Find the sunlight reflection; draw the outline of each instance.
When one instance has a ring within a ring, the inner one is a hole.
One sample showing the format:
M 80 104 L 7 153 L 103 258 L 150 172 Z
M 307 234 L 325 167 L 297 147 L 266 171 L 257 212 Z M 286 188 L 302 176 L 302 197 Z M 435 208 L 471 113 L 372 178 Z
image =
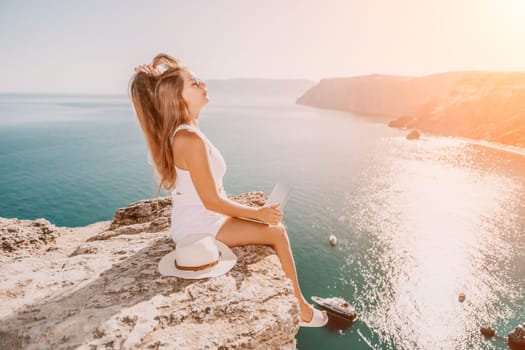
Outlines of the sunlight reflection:
M 361 289 L 355 284 L 357 290 L 355 302 L 368 325 L 380 334 L 383 345 L 394 344 L 400 348 L 417 346 L 422 349 L 451 348 L 479 345 L 478 329 L 481 324 L 496 322 L 512 314 L 512 310 L 500 302 L 501 298 L 511 300 L 519 289 L 509 277 L 508 261 L 513 247 L 501 234 L 513 226 L 506 215 L 508 208 L 516 203 L 514 196 L 517 184 L 508 178 L 478 169 L 470 169 L 468 165 L 476 155 L 469 153 L 463 142 L 439 139 L 416 143 L 410 143 L 399 137 L 377 145 L 383 149 L 371 153 L 389 157 L 391 162 L 376 162 L 371 158 L 368 170 L 363 175 L 362 193 L 349 197 L 345 215 L 352 218 L 349 225 L 357 226 L 357 235 L 366 242 L 361 251 L 347 261 L 347 269 L 355 264 L 364 281 Z M 466 300 L 461 304 L 457 298 L 460 292 L 466 293 Z

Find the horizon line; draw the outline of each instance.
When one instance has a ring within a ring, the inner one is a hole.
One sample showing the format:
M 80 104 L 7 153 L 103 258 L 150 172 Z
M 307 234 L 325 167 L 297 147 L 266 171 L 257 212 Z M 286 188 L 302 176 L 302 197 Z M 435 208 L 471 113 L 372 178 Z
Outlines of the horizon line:
M 336 79 L 347 79 L 360 77 L 381 76 L 397 77 L 416 78 L 420 78 L 443 74 L 458 73 L 504 73 L 525 74 L 525 69 L 523 70 L 456 70 L 436 72 L 422 75 L 393 74 L 389 73 L 372 73 L 347 76 L 330 76 L 318 79 L 318 80 L 306 78 L 269 78 L 249 77 L 215 78 L 206 79 L 203 81 L 220 81 L 243 80 L 258 80 L 281 81 L 306 81 L 319 83 L 323 80 Z M 120 92 L 112 91 L 96 92 L 92 91 L 86 92 L 42 91 L 4 91 L 0 91 L 0 94 L 4 94 L 25 95 L 23 94 L 55 95 L 59 94 L 64 95 L 89 95 L 98 96 L 102 95 L 106 96 L 110 95 L 121 96 L 127 96 L 127 92 L 119 91 Z

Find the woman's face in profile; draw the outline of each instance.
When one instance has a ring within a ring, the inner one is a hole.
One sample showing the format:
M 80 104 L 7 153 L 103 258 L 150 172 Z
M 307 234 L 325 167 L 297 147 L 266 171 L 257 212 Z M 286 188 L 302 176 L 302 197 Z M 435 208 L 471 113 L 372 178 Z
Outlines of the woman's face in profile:
M 198 110 L 204 106 L 208 101 L 206 86 L 204 82 L 199 80 L 191 71 L 184 70 L 181 74 L 184 79 L 184 87 L 182 93 L 184 99 L 188 105 L 190 109 L 196 109 Z

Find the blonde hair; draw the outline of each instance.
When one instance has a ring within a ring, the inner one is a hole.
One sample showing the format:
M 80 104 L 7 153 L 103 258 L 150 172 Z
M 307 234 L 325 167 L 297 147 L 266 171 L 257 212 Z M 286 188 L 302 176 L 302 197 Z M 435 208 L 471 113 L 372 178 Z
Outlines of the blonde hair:
M 152 160 L 156 178 L 159 183 L 157 198 L 161 187 L 168 191 L 173 190 L 176 178 L 172 145 L 172 135 L 179 125 L 190 122 L 190 116 L 188 106 L 182 96 L 184 81 L 181 71 L 186 71 L 186 67 L 182 65 L 181 61 L 166 54 L 161 53 L 154 57 L 151 66 L 157 74 L 151 74 L 140 71 L 131 78 L 129 90 L 137 118 L 144 133 L 148 151 Z M 166 69 L 162 73 L 156 68 L 162 64 Z

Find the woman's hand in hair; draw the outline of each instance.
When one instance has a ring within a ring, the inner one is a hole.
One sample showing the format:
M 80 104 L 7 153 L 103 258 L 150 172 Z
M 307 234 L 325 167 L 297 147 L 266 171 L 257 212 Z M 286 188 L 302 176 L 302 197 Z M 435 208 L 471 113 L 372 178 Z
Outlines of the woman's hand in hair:
M 135 71 L 138 72 L 143 72 L 145 73 L 153 76 L 157 76 L 161 74 L 159 70 L 153 67 L 151 64 L 147 65 L 144 64 L 137 67 L 135 67 Z

